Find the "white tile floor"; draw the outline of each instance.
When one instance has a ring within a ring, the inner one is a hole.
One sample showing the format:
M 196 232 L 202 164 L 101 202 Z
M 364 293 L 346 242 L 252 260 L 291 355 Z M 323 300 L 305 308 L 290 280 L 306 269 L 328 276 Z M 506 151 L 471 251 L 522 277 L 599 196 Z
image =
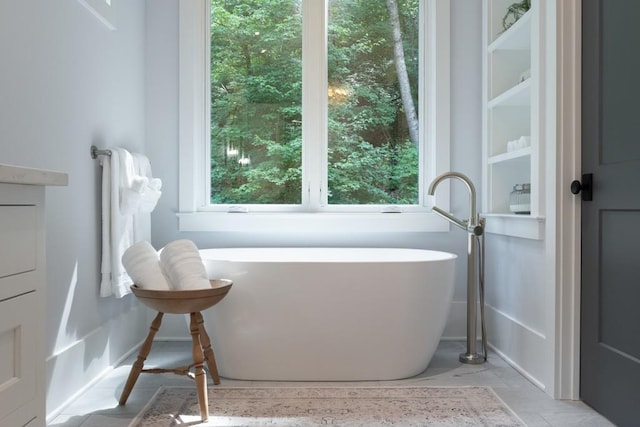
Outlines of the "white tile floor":
M 403 380 L 382 382 L 386 385 L 449 386 L 479 385 L 492 387 L 497 393 L 519 416 L 530 427 L 546 426 L 569 427 L 573 426 L 588 427 L 613 426 L 608 421 L 581 402 L 553 400 L 523 377 L 495 354 L 490 354 L 488 363 L 472 366 L 457 362 L 458 354 L 466 350 L 462 342 L 442 341 L 427 371 L 415 377 Z M 171 374 L 141 374 L 126 405 L 118 406 L 118 399 L 134 358 L 134 354 L 67 408 L 48 425 L 58 427 L 125 427 L 150 399 L 161 385 L 194 385 L 187 377 Z M 168 367 L 187 365 L 191 359 L 190 342 L 155 342 L 145 365 L 146 368 L 157 366 Z M 235 381 L 222 378 L 221 385 L 230 387 L 235 386 L 309 386 L 314 385 L 349 386 L 359 385 L 363 383 L 310 383 Z M 377 382 L 366 382 L 367 387 Z

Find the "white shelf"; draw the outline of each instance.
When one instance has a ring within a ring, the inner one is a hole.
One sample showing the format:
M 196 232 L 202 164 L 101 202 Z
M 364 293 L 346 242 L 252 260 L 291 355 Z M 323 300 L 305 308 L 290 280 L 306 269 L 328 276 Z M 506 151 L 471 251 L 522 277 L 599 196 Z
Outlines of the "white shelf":
M 486 218 L 486 224 L 485 229 L 487 233 L 537 240 L 543 240 L 545 231 L 545 217 L 537 216 L 500 213 L 482 213 L 480 216 Z
M 492 109 L 501 106 L 529 106 L 531 102 L 531 78 L 529 78 L 492 99 L 488 103 L 488 108 Z
M 532 151 L 531 147 L 527 147 L 522 149 L 510 152 L 500 154 L 492 156 L 487 159 L 488 164 L 495 164 L 513 160 L 518 159 L 522 159 L 531 156 Z
M 526 50 L 530 49 L 530 43 L 531 20 L 532 12 L 531 9 L 510 27 L 502 33 L 489 45 L 488 50 L 489 52 L 493 52 L 497 50 Z

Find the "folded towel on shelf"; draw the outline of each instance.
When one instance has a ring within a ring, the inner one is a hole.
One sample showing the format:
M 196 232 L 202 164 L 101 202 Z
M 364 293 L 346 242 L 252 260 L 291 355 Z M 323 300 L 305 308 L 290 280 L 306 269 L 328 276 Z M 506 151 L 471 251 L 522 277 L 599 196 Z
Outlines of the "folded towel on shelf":
M 530 146 L 531 144 L 531 140 L 530 136 L 521 136 L 521 137 L 515 140 L 508 141 L 507 144 L 507 152 L 510 152 L 518 150 L 523 149 Z
M 171 283 L 172 289 L 181 290 L 201 289 L 210 288 L 210 284 L 205 267 L 199 254 L 197 246 L 191 240 L 181 239 L 172 242 L 166 245 L 160 252 L 160 263 Z
M 100 160 L 103 167 L 102 182 L 102 253 L 100 295 L 104 297 L 113 296 L 120 298 L 130 293 L 130 285 L 134 283 L 122 263 L 124 252 L 136 242 L 150 239 L 150 215 L 160 196 L 161 180 L 152 177 L 149 161 L 145 156 L 136 153 L 132 154 L 122 148 L 110 148 L 111 156 L 101 155 Z
M 135 284 L 141 288 L 145 289 L 162 290 L 170 290 L 171 288 L 168 280 L 165 276 L 161 267 L 160 262 L 159 254 L 148 241 L 140 241 L 129 247 L 124 253 L 122 258 L 122 262 L 127 272 Z

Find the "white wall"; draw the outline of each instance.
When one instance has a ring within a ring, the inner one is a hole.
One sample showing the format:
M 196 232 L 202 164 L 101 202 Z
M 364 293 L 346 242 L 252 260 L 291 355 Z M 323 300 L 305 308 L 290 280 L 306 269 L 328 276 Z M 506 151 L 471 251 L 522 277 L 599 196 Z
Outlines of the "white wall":
M 543 103 L 541 122 L 543 126 L 540 133 L 542 152 L 541 156 L 543 181 L 541 194 L 545 208 L 545 231 L 543 240 L 532 240 L 489 234 L 486 238 L 486 297 L 489 340 L 496 350 L 527 378 L 550 395 L 556 398 L 556 364 L 562 355 L 556 353 L 556 266 L 559 261 L 556 257 L 556 153 L 557 147 L 556 136 L 556 11 L 555 2 L 540 2 L 546 40 L 543 52 L 544 77 L 544 94 L 541 99 Z
M 545 249 L 545 241 L 523 239 L 491 234 L 486 235 L 486 276 L 485 281 L 489 340 L 496 350 L 533 382 L 543 389 L 548 383 L 545 349 L 549 344 L 548 338 L 549 328 L 546 317 L 548 313 L 545 308 L 547 291 Z
M 179 232 L 176 214 L 178 210 L 178 61 L 178 0 L 155 0 L 147 2 L 146 84 L 147 88 L 147 151 L 155 171 L 164 181 L 163 196 L 152 216 L 152 242 L 158 249 L 175 238 L 191 238 L 199 247 L 315 245 L 326 246 L 379 246 L 425 248 L 449 251 L 459 254 L 454 308 L 445 336 L 465 337 L 464 311 L 466 307 L 466 236 L 459 228 L 447 233 L 406 233 L 336 234 L 332 235 L 308 233 L 275 234 L 266 230 L 262 233 L 193 233 Z M 481 163 L 481 3 L 476 0 L 452 0 L 451 5 L 451 70 L 451 122 L 451 169 L 468 174 L 480 191 Z M 459 215 L 468 216 L 468 192 L 461 183 L 453 184 L 451 210 Z M 185 336 L 184 321 L 167 319 L 158 336 Z
M 163 179 L 163 196 L 152 217 L 152 241 L 157 248 L 176 238 L 191 238 L 201 247 L 261 245 L 316 245 L 413 247 L 445 250 L 459 254 L 453 311 L 444 335 L 451 337 L 463 337 L 466 284 L 466 236 L 457 228 L 448 233 L 329 235 L 307 234 L 180 233 L 177 228 L 178 182 L 178 50 L 178 0 L 133 0 L 116 2 L 116 31 L 108 30 L 76 0 L 2 0 L 0 10 L 0 162 L 59 170 L 69 173 L 69 187 L 47 189 L 47 336 L 48 414 L 52 412 L 137 344 L 147 333 L 146 313 L 129 297 L 122 300 L 102 299 L 98 296 L 100 257 L 100 166 L 88 156 L 91 143 L 103 147 L 118 145 L 149 154 L 155 173 Z M 550 240 L 538 242 L 491 235 L 487 236 L 487 297 L 494 317 L 505 315 L 507 329 L 501 329 L 497 320 L 489 338 L 498 349 L 535 380 L 545 384 L 550 372 L 546 357 L 538 359 L 522 353 L 537 350 L 512 339 L 510 328 L 523 329 L 535 344 L 536 333 L 546 342 L 553 338 L 552 296 L 549 290 Z M 451 0 L 451 26 L 451 169 L 467 174 L 481 190 L 481 2 L 474 0 Z M 450 210 L 462 216 L 467 215 L 467 190 L 454 183 Z M 184 324 L 180 318 L 160 329 L 165 336 L 185 336 Z
M 100 298 L 98 292 L 100 270 L 100 165 L 88 155 L 91 143 L 103 147 L 121 145 L 138 152 L 144 149 L 144 28 L 145 12 L 143 0 L 114 1 L 117 31 L 110 31 L 76 0 L 53 1 L 45 0 L 1 0 L 0 5 L 0 162 L 62 171 L 69 173 L 69 187 L 48 187 L 46 220 L 47 278 L 46 350 L 47 360 L 47 414 L 51 413 L 89 382 L 135 346 L 146 334 L 145 313 L 131 297 L 120 300 Z

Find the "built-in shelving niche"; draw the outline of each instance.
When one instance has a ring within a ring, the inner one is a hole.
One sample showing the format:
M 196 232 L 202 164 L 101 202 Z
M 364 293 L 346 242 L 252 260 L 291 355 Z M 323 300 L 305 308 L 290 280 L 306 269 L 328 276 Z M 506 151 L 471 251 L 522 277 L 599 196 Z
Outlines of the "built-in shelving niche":
M 484 31 L 483 130 L 483 215 L 487 220 L 487 232 L 496 233 L 525 238 L 542 239 L 544 235 L 544 216 L 541 202 L 540 157 L 541 150 L 539 121 L 540 109 L 540 59 L 541 52 L 539 40 L 540 17 L 538 0 L 532 0 L 532 8 L 505 31 L 502 23 L 508 7 L 516 0 L 484 0 Z M 515 184 L 531 184 L 531 214 L 513 214 L 509 208 L 509 196 Z M 518 140 L 523 136 L 527 137 L 530 145 L 509 150 L 508 141 Z

